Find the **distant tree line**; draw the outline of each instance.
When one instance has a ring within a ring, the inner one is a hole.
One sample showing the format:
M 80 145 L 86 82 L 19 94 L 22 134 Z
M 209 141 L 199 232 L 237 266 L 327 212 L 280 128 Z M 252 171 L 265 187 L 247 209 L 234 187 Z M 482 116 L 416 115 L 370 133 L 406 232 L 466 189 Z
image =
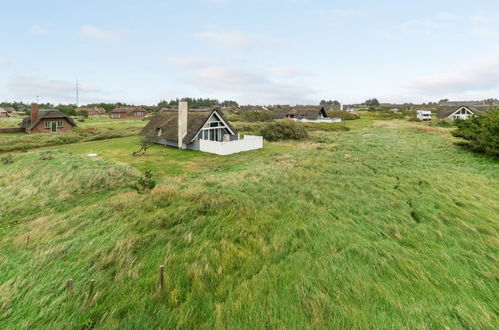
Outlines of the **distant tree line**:
M 203 98 L 197 98 L 183 97 L 185 98 L 171 100 L 169 101 L 163 100 L 158 103 L 158 108 L 177 108 L 180 101 L 189 103 L 189 108 L 193 109 L 197 109 L 207 107 L 221 106 L 224 107 L 238 107 L 238 102 L 231 100 L 226 100 L 221 102 L 217 99 Z
M 336 100 L 331 100 L 325 101 L 327 100 L 321 100 L 320 103 L 321 106 L 327 106 L 331 107 L 338 108 L 341 106 L 340 102 Z

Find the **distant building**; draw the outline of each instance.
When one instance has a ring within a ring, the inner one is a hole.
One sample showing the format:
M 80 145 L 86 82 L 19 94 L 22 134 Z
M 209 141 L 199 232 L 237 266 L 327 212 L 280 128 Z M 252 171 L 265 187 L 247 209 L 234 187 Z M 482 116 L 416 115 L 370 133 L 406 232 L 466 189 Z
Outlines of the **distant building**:
M 461 119 L 465 120 L 473 116 L 480 115 L 488 110 L 484 108 L 479 108 L 466 105 L 462 105 L 452 108 L 446 107 L 440 108 L 437 114 L 438 118 L 443 119 Z
M 53 109 L 38 109 L 38 104 L 32 104 L 31 115 L 30 117 L 23 120 L 21 124 L 21 127 L 25 132 L 30 134 L 35 133 L 46 133 L 67 132 L 71 132 L 76 125 L 72 118 L 57 110 Z
M 341 118 L 330 118 L 327 113 L 324 107 L 320 106 L 297 106 L 293 107 L 278 108 L 274 109 L 273 110 L 275 120 L 290 119 L 298 122 L 321 123 L 328 123 L 341 122 Z
M 133 118 L 140 119 L 146 117 L 148 113 L 146 110 L 141 107 L 116 107 L 108 116 L 112 119 L 126 119 Z
M 0 118 L 6 118 L 10 117 L 9 113 L 5 108 L 1 107 L 0 108 Z
M 100 116 L 105 114 L 106 112 L 104 108 L 100 107 L 80 107 L 76 109 L 76 112 L 82 112 L 87 113 L 87 114 L 89 117 L 94 116 Z

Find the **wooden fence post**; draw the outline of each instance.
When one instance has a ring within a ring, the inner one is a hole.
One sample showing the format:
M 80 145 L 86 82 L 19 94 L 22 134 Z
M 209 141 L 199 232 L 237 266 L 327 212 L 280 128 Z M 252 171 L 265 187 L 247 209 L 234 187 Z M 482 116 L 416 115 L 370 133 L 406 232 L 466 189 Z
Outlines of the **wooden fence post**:
M 164 265 L 162 265 L 160 266 L 159 283 L 159 288 L 161 291 L 164 287 Z
M 73 280 L 71 279 L 70 278 L 67 282 L 66 289 L 67 287 L 67 293 L 71 293 L 73 289 Z
M 30 235 L 28 234 L 26 241 L 26 246 L 30 245 L 29 244 L 30 239 Z

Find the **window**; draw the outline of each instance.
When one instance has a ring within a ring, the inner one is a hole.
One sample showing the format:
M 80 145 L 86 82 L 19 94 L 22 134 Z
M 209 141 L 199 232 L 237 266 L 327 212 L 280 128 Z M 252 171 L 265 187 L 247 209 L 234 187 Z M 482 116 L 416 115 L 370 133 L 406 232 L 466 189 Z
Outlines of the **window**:
M 61 128 L 62 126 L 63 128 L 63 121 L 58 121 L 57 123 L 57 127 Z
M 46 128 L 50 128 L 51 127 L 51 123 L 47 121 L 44 123 L 44 127 Z

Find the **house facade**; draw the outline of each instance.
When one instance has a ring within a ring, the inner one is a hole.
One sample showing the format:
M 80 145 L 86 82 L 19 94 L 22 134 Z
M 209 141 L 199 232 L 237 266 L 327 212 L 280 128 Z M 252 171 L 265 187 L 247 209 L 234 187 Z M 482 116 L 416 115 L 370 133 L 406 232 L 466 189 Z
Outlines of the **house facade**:
M 38 104 L 32 104 L 31 113 L 30 117 L 23 120 L 21 126 L 21 127 L 25 132 L 30 134 L 37 133 L 48 133 L 67 132 L 71 132 L 76 125 L 73 119 L 70 117 L 57 110 L 51 109 L 38 109 Z
M 109 118 L 112 119 L 130 119 L 132 118 L 137 119 L 141 119 L 147 116 L 148 112 L 144 109 L 141 107 L 117 107 L 109 114 Z
M 277 120 L 290 119 L 298 122 L 315 123 L 333 123 L 343 121 L 339 118 L 330 118 L 327 113 L 324 107 L 320 106 L 298 106 L 294 107 L 290 107 L 280 108 L 274 109 L 274 118 Z
M 5 109 L 0 107 L 0 118 L 6 118 L 10 117 L 8 111 Z
M 224 117 L 222 113 L 218 108 L 208 109 L 204 109 L 188 110 L 187 102 L 180 102 L 178 111 L 167 109 L 163 110 L 150 120 L 140 134 L 161 145 L 185 149 L 196 150 L 223 155 L 263 148 L 263 138 L 260 136 L 247 136 L 241 137 L 236 130 Z
M 465 120 L 473 116 L 479 115 L 487 111 L 485 109 L 481 109 L 474 107 L 466 105 L 462 105 L 457 107 L 449 109 L 447 108 L 440 108 L 437 114 L 438 118 L 443 119 L 450 119 L 448 120 L 460 119 Z
M 100 116 L 106 114 L 106 112 L 104 108 L 100 107 L 80 107 L 76 109 L 76 113 L 81 112 L 88 113 L 86 114 L 90 117 L 95 116 Z

